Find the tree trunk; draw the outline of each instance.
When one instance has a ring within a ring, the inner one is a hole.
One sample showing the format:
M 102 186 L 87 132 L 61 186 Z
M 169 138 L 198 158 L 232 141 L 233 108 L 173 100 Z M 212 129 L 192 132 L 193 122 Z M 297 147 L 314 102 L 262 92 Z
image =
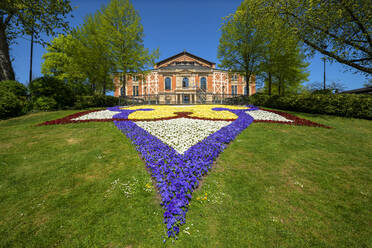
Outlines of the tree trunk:
M 0 23 L 0 81 L 7 80 L 15 80 L 15 76 L 11 63 L 9 52 L 9 46 L 6 35 L 5 26 L 3 23 Z
M 280 97 L 281 93 L 281 78 L 279 78 L 278 87 L 278 94 Z
M 106 80 L 104 80 L 103 83 L 103 95 L 107 94 L 106 93 Z
M 126 73 L 124 73 L 123 76 L 123 83 L 122 81 L 123 87 L 123 96 L 126 97 Z
M 250 78 L 250 74 L 247 70 L 245 73 L 246 78 L 246 82 L 247 96 L 251 95 L 250 94 L 249 84 Z
M 271 95 L 272 83 L 272 76 L 270 72 L 269 71 L 268 77 L 269 75 L 268 80 L 269 80 L 268 85 L 268 94 Z

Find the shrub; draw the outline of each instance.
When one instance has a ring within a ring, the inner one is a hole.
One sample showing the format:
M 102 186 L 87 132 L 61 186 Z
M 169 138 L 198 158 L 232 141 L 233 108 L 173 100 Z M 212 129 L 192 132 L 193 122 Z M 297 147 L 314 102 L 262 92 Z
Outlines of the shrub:
M 17 97 L 13 92 L 5 91 L 0 91 L 0 119 L 3 119 L 11 117 L 15 117 L 23 114 L 23 108 L 24 102 Z
M 61 109 L 73 106 L 75 101 L 75 97 L 69 85 L 63 81 L 54 77 L 46 76 L 45 77 L 41 77 L 31 81 L 29 87 L 33 102 L 36 103 L 37 99 L 41 97 L 53 98 L 56 103 L 54 109 Z M 44 99 L 40 102 L 46 102 L 53 103 L 50 99 L 47 101 Z
M 54 98 L 50 97 L 43 96 L 39 97 L 35 100 L 33 105 L 34 109 L 45 111 L 48 111 L 56 109 L 57 105 L 57 103 Z
M 26 99 L 27 95 L 27 87 L 21 83 L 16 81 L 10 80 L 0 81 L 0 92 L 7 91 L 7 92 L 11 92 L 16 96 L 22 99 Z
M 22 84 L 16 81 L 9 80 L 5 81 L 0 81 L 0 119 L 3 119 L 11 117 L 15 117 L 23 114 L 29 111 L 27 103 L 27 88 Z
M 372 119 L 372 96 L 368 95 L 346 94 L 305 94 L 281 96 L 276 95 L 270 96 L 266 94 L 258 93 L 249 97 L 243 96 L 238 97 L 226 100 L 226 103 L 231 104 L 237 104 L 241 105 L 246 104 L 250 104 L 258 106 L 274 108 L 309 113 L 313 113 L 333 115 L 347 117 L 351 117 L 367 119 Z
M 94 95 L 92 96 L 78 96 L 74 107 L 76 109 L 81 109 L 95 107 L 110 107 L 118 105 L 118 98 L 112 96 L 102 95 Z

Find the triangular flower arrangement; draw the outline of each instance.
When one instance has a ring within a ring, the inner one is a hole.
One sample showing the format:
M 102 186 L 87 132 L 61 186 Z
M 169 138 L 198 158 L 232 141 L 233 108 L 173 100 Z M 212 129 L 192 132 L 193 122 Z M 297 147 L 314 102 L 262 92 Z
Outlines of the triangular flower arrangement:
M 147 106 L 125 107 L 113 107 L 106 110 L 81 112 L 64 118 L 39 124 L 42 125 L 61 124 L 77 122 L 98 121 L 113 121 L 118 129 L 122 131 L 132 142 L 144 160 L 154 180 L 162 200 L 161 204 L 164 209 L 164 223 L 166 224 L 168 237 L 175 237 L 179 232 L 180 226 L 185 223 L 186 215 L 193 191 L 198 187 L 200 180 L 212 169 L 213 162 L 232 140 L 254 121 L 270 122 L 300 125 L 328 127 L 281 112 L 268 110 L 263 110 L 253 106 L 240 107 L 220 105 L 202 105 L 200 106 Z

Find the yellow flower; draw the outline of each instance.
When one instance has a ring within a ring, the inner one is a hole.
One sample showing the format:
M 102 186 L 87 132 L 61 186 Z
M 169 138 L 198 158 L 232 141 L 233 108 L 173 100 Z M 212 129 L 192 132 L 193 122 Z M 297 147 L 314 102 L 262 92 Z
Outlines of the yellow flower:
M 204 118 L 209 119 L 217 119 L 215 120 L 224 119 L 237 119 L 237 115 L 234 114 L 226 110 L 220 111 L 214 111 L 213 108 L 225 108 L 237 110 L 242 109 L 249 109 L 249 107 L 238 106 L 222 105 L 204 105 L 182 106 L 155 105 L 145 105 L 141 106 L 137 106 L 121 108 L 122 109 L 132 110 L 143 109 L 154 109 L 151 111 L 137 111 L 129 115 L 127 119 L 148 119 L 146 120 L 174 117 L 178 116 L 174 112 L 191 112 L 190 117 Z

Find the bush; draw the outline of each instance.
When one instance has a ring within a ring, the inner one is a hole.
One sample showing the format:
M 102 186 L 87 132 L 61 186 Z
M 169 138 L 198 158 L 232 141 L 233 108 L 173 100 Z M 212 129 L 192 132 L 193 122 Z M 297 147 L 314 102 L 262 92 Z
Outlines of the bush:
M 5 81 L 0 81 L 0 119 L 4 119 L 6 118 L 19 116 L 28 112 L 27 89 L 24 85 L 16 81 L 9 80 Z
M 350 94 L 305 94 L 281 96 L 276 95 L 270 96 L 266 94 L 258 93 L 249 97 L 243 96 L 238 97 L 226 100 L 226 103 L 231 104 L 237 104 L 241 105 L 246 104 L 250 104 L 258 106 L 295 111 L 309 113 L 325 114 L 346 117 L 350 117 L 368 119 L 372 119 L 372 96 L 368 95 Z
M 54 98 L 50 97 L 40 96 L 42 97 L 39 97 L 35 100 L 33 105 L 34 109 L 45 111 L 48 111 L 56 109 L 57 105 L 57 103 Z
M 22 98 L 25 100 L 27 96 L 27 87 L 21 83 L 16 81 L 11 80 L 7 80 L 5 81 L 1 81 L 0 84 L 0 92 L 5 92 L 3 91 L 11 92 L 16 96 L 20 98 L 21 100 Z
M 15 117 L 23 114 L 23 108 L 24 102 L 17 97 L 14 93 L 7 91 L 0 91 L 0 119 L 3 119 L 11 117 Z
M 38 103 L 44 103 L 48 102 L 52 107 L 52 102 L 49 98 L 53 98 L 56 103 L 53 109 L 63 109 L 74 106 L 75 98 L 70 86 L 63 81 L 54 77 L 46 76 L 45 77 L 41 77 L 31 81 L 29 87 L 33 102 L 35 103 L 41 97 L 46 97 L 49 99 L 47 100 L 44 98 Z M 40 105 L 37 106 L 40 107 Z
M 118 105 L 118 98 L 113 96 L 99 95 L 94 95 L 92 96 L 78 96 L 74 107 L 76 109 L 81 109 L 95 107 L 110 107 Z

